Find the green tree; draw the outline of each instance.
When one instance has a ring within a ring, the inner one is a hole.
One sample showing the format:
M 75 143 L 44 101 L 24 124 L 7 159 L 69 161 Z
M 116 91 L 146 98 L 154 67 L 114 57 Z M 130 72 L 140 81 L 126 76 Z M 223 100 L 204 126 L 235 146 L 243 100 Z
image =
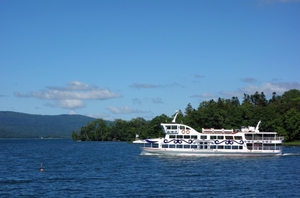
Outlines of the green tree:
M 126 137 L 126 141 L 131 141 L 135 139 L 136 135 L 139 135 L 140 139 L 141 138 L 146 136 L 144 134 L 146 129 L 147 123 L 147 121 L 143 118 L 139 117 L 137 118 L 131 119 L 129 122 L 130 129 L 129 132 Z
M 286 136 L 288 142 L 288 140 L 293 140 L 300 139 L 300 112 L 298 111 L 294 108 L 293 108 L 286 112 L 286 113 L 284 116 L 284 122 L 287 138 Z
M 160 124 L 162 123 L 166 123 L 171 122 L 171 119 L 167 116 L 164 114 L 162 114 L 162 115 L 154 117 L 148 124 L 146 134 L 148 138 L 163 137 L 164 137 L 165 134 L 162 131 Z

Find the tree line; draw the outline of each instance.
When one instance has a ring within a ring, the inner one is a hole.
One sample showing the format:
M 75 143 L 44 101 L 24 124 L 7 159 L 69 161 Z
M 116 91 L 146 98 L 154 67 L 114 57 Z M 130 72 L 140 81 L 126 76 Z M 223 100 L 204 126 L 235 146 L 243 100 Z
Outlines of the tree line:
M 241 128 L 241 126 L 255 126 L 261 119 L 260 131 L 278 132 L 278 135 L 285 137 L 285 141 L 291 141 L 300 140 L 300 90 L 293 89 L 284 93 L 280 96 L 273 92 L 272 97 L 268 100 L 262 91 L 261 93 L 256 92 L 251 95 L 245 94 L 241 103 L 237 97 L 233 97 L 229 99 L 218 98 L 217 102 L 214 100 L 204 101 L 200 103 L 197 109 L 193 108 L 190 102 L 183 113 L 177 115 L 177 122 L 187 124 L 199 132 L 204 128 L 213 128 L 236 129 Z M 160 123 L 165 122 L 171 122 L 172 118 L 162 114 L 148 121 L 140 117 L 127 121 L 121 119 L 117 119 L 112 122 L 107 122 L 102 119 L 97 119 L 83 127 L 78 131 L 72 131 L 72 140 L 105 141 L 133 141 L 138 133 L 140 139 L 150 138 L 165 137 L 160 127 Z

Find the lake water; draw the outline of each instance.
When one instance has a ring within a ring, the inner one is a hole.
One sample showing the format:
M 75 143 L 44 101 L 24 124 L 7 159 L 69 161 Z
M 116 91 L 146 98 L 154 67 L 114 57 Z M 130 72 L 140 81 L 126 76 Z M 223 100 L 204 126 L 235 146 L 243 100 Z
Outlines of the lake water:
M 141 156 L 140 145 L 121 142 L 75 142 L 71 140 L 58 140 L 54 139 L 32 140 L 17 139 L 13 140 L 1 139 L 0 144 L 0 197 L 134 197 L 198 197 L 202 196 L 213 197 L 300 197 L 300 147 L 285 147 L 283 151 L 286 155 L 278 157 L 195 157 Z M 44 164 L 44 172 L 40 172 L 40 163 Z

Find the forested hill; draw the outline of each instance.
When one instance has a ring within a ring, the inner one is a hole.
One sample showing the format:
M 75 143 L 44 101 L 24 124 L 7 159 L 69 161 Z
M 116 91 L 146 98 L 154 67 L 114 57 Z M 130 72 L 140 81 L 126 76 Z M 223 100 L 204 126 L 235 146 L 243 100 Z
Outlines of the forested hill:
M 293 89 L 283 93 L 283 95 L 278 95 L 274 91 L 271 98 L 267 99 L 263 92 L 260 93 L 256 92 L 251 95 L 245 94 L 241 102 L 238 98 L 234 96 L 229 99 L 217 98 L 219 99 L 201 102 L 197 108 L 193 108 L 191 104 L 188 104 L 184 112 L 178 115 L 177 120 L 178 123 L 183 123 L 192 127 L 198 131 L 202 131 L 202 128 L 238 129 L 242 126 L 256 126 L 259 120 L 262 122 L 259 129 L 266 132 L 278 132 L 278 136 L 284 136 L 285 142 L 300 140 L 300 90 Z M 106 141 L 116 140 L 121 141 L 133 141 L 138 133 L 140 139 L 164 137 L 165 134 L 161 131 L 160 123 L 165 122 L 171 122 L 172 118 L 164 114 L 155 117 L 151 120 L 147 121 L 143 118 L 135 118 L 129 121 L 126 121 L 118 119 L 108 125 L 104 120 L 98 119 L 81 128 L 79 132 L 72 133 L 72 139 L 77 140 Z
M 90 117 L 79 115 L 57 115 L 53 116 L 47 115 L 35 115 L 15 112 L 7 111 L 0 111 L 0 138 L 38 138 L 42 137 L 46 138 L 50 137 L 57 138 L 71 138 L 72 131 L 80 131 L 81 127 L 86 125 L 90 122 L 94 121 L 96 119 Z

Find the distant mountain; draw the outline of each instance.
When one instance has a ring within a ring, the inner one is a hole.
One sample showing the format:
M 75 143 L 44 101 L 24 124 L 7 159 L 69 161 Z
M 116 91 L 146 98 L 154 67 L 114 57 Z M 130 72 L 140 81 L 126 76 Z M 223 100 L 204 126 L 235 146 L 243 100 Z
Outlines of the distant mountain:
M 15 112 L 7 111 L 0 111 L 0 138 L 38 138 L 42 137 L 47 138 L 51 137 L 56 138 L 71 138 L 71 133 L 74 131 L 80 131 L 81 127 L 87 125 L 89 121 L 90 123 L 96 119 L 90 117 L 79 115 L 58 115 L 54 116 L 46 115 L 35 115 Z

